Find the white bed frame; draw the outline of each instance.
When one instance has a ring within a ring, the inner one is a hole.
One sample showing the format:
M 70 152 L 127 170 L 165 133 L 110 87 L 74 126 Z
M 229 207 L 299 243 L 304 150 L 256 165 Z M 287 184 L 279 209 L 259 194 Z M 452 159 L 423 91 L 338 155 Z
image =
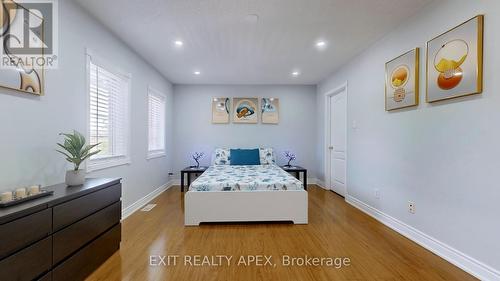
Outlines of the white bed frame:
M 289 190 L 287 191 L 187 191 L 185 194 L 185 226 L 192 226 L 198 225 L 202 222 L 243 222 L 266 221 L 291 221 L 296 224 L 308 224 L 308 195 L 306 190 Z

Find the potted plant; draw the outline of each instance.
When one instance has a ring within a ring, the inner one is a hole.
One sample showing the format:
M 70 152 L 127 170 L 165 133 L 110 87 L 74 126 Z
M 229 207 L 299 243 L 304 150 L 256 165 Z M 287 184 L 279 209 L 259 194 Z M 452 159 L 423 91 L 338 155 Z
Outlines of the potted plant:
M 65 181 L 68 186 L 75 186 L 84 184 L 86 172 L 85 169 L 80 169 L 80 165 L 87 159 L 92 156 L 100 152 L 100 150 L 90 151 L 94 148 L 100 144 L 100 143 L 92 145 L 86 145 L 86 140 L 84 136 L 80 133 L 74 130 L 72 134 L 68 133 L 59 133 L 65 137 L 63 144 L 57 142 L 57 145 L 63 150 L 56 150 L 65 156 L 67 161 L 74 165 L 74 170 L 68 170 L 66 173 Z

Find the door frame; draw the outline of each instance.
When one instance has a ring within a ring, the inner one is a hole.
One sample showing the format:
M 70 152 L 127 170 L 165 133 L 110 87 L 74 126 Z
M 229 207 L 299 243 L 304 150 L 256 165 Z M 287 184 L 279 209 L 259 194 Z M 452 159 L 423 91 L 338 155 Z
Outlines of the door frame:
M 340 93 L 345 91 L 346 97 L 346 127 L 345 138 L 345 161 L 346 165 L 345 176 L 345 187 L 344 194 L 346 199 L 348 195 L 348 180 L 347 176 L 348 162 L 348 123 L 348 113 L 347 109 L 349 104 L 348 80 L 338 87 L 328 91 L 324 95 L 325 106 L 324 129 L 325 134 L 324 143 L 324 162 L 325 184 L 330 191 L 331 183 L 331 170 L 330 151 L 328 147 L 330 143 L 331 131 L 331 104 L 329 99 L 334 96 Z

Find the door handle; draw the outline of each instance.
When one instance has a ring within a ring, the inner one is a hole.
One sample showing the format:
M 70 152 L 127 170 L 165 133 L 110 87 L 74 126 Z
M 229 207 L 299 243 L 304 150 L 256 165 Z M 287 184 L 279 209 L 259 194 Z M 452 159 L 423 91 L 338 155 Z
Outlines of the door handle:
M 329 146 L 328 148 L 329 150 L 333 150 L 335 148 L 333 146 Z

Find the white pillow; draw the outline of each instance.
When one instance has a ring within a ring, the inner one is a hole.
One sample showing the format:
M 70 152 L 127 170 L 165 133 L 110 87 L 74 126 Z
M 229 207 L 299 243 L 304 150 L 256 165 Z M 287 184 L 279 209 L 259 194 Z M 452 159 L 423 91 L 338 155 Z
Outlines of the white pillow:
M 266 165 L 275 164 L 276 162 L 274 153 L 273 148 L 259 148 L 260 164 L 262 165 Z
M 230 165 L 230 149 L 224 148 L 216 148 L 213 153 L 212 156 L 212 164 L 215 165 Z

